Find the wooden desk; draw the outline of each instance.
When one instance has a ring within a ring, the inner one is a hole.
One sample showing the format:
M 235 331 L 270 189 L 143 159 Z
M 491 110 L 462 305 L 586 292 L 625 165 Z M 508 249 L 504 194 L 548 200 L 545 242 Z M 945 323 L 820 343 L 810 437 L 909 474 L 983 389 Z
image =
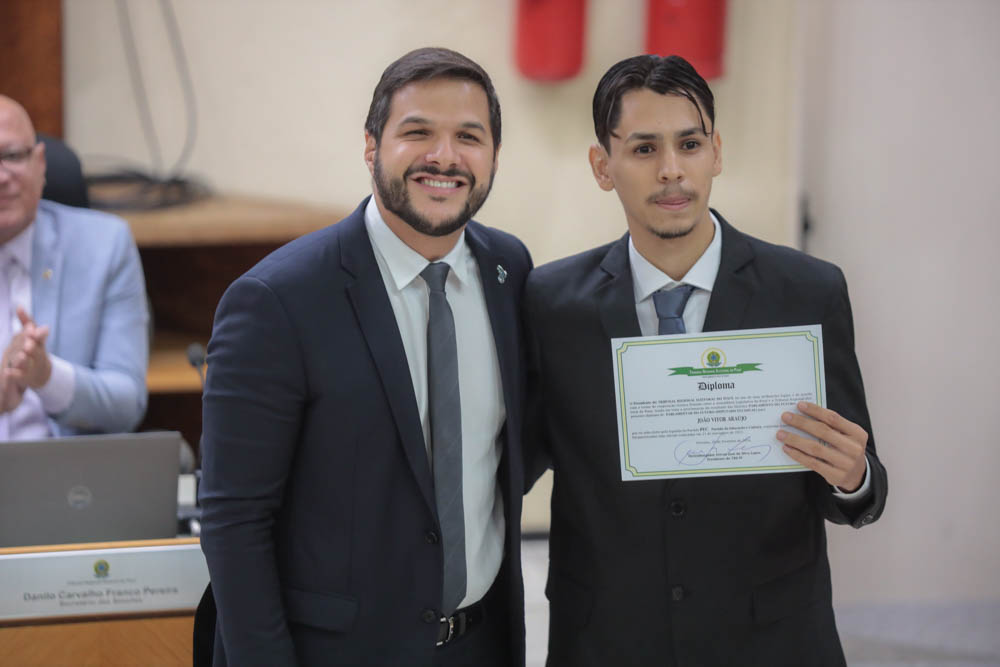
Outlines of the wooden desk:
M 147 387 L 150 395 L 177 393 L 201 392 L 201 379 L 198 372 L 192 367 L 187 358 L 187 346 L 194 342 L 204 343 L 207 341 L 196 341 L 175 332 L 156 332 L 153 346 L 150 352 L 149 367 L 147 377 Z
M 0 556 L 12 554 L 31 554 L 118 548 L 183 545 L 200 544 L 200 539 L 196 537 L 181 537 L 179 538 L 165 538 L 141 540 L 79 543 L 75 544 L 41 545 L 14 547 L 0 547 Z
M 173 610 L 168 612 L 142 611 L 125 614 L 35 618 L 0 621 L 0 662 L 21 667 L 81 666 L 106 667 L 133 667 L 137 665 L 187 666 L 191 664 L 194 608 Z M 59 552 L 171 546 L 197 544 L 197 538 L 4 548 L 0 549 L 0 556 L 14 554 L 46 554 Z
M 121 215 L 128 221 L 140 248 L 164 247 L 220 246 L 263 243 L 277 245 L 332 224 L 344 216 L 328 208 L 243 196 L 216 196 L 182 206 L 151 211 L 127 212 Z
M 0 650 L 4 663 L 21 667 L 109 667 L 166 666 L 189 667 L 192 663 L 194 617 L 192 613 L 187 615 L 98 621 L 70 622 L 0 628 Z
M 188 205 L 152 211 L 118 212 L 128 222 L 139 247 L 154 318 L 154 337 L 146 383 L 150 394 L 146 417 L 140 429 L 161 428 L 181 431 L 197 452 L 201 430 L 201 380 L 187 360 L 186 349 L 190 343 L 208 344 L 216 305 L 228 285 L 273 250 L 293 239 L 332 224 L 344 217 L 345 212 L 324 207 L 245 196 L 219 196 L 198 201 Z

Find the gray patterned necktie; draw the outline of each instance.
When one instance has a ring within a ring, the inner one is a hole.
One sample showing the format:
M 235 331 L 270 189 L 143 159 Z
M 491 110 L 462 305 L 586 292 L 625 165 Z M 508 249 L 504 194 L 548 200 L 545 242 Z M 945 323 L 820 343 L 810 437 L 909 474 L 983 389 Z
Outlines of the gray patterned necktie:
M 444 571 L 442 609 L 443 615 L 449 615 L 456 610 L 466 594 L 467 579 L 465 545 L 465 526 L 463 501 L 461 411 L 456 336 L 453 315 L 445 294 L 445 283 L 449 270 L 448 264 L 436 262 L 428 265 L 421 273 L 429 289 L 428 301 L 429 311 L 427 334 L 427 363 L 432 462 L 435 493 L 444 557 Z
M 659 321 L 658 335 L 686 333 L 686 329 L 682 317 L 685 306 L 695 287 L 690 285 L 681 285 L 673 289 L 657 291 L 653 294 L 654 304 Z

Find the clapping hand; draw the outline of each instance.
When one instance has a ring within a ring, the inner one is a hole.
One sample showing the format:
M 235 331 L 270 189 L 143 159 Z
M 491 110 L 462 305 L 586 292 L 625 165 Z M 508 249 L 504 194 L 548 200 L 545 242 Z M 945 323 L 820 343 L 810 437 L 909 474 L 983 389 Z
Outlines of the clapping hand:
M 16 408 L 20 403 L 27 388 L 37 389 L 45 385 L 51 376 L 52 366 L 45 345 L 49 330 L 48 325 L 39 327 L 22 307 L 18 307 L 17 314 L 23 329 L 12 338 L 2 356 L 0 379 L 0 412 L 6 413 Z

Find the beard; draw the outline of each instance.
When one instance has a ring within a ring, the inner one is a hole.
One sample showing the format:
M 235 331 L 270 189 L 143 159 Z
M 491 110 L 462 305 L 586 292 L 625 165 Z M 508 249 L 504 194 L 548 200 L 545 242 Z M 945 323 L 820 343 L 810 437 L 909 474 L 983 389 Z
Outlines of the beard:
M 648 228 L 651 233 L 660 238 L 666 240 L 681 238 L 688 235 L 697 227 L 699 220 L 697 219 L 686 226 L 679 228 L 674 228 L 660 229 L 650 226 Z M 666 190 L 649 197 L 647 201 L 651 204 L 655 204 L 657 200 L 668 198 L 672 196 L 681 195 L 687 197 L 693 204 L 698 201 L 696 193 L 683 189 L 677 189 L 675 190 Z
M 383 170 L 380 158 L 376 153 L 373 173 L 375 186 L 383 205 L 416 231 L 427 236 L 442 237 L 457 231 L 468 223 L 485 202 L 492 187 L 495 170 L 491 170 L 489 182 L 477 188 L 475 177 L 471 173 L 454 168 L 447 170 L 442 170 L 432 165 L 408 168 L 401 178 L 387 177 Z M 436 224 L 423 215 L 413 206 L 407 186 L 410 176 L 416 172 L 447 177 L 461 177 L 467 181 L 469 192 L 462 210 L 456 216 L 441 221 Z
M 666 240 L 681 238 L 689 234 L 697 227 L 698 221 L 694 221 L 688 226 L 684 228 L 663 229 L 659 229 L 651 227 L 648 229 L 651 233 L 660 238 Z

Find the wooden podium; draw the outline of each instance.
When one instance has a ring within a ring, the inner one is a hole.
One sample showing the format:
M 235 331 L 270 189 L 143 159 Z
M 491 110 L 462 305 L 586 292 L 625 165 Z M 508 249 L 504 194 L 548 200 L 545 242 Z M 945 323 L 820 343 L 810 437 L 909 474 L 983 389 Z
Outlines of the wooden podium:
M 186 581 L 180 597 L 170 600 L 168 609 L 147 609 L 121 612 L 107 604 L 102 610 L 86 611 L 78 615 L 64 613 L 34 616 L 28 610 L 19 618 L 0 619 L 0 662 L 21 667 L 118 667 L 191 665 L 194 613 L 198 598 L 207 578 L 207 571 L 203 582 Z M 100 562 L 113 571 L 118 553 L 129 554 L 133 561 L 149 560 L 154 552 L 158 554 L 161 562 L 164 554 L 183 554 L 189 562 L 193 556 L 189 545 L 199 545 L 198 538 L 6 548 L 0 549 L 0 567 L 11 557 L 31 561 L 26 566 L 36 570 L 64 552 L 89 563 L 95 557 Z M 156 572 L 155 576 L 169 580 L 173 574 Z M 14 581 L 4 581 L 0 586 L 17 587 Z M 63 585 L 53 579 L 51 588 Z M 57 598 L 67 591 L 59 590 Z M 30 593 L 21 593 L 26 600 Z M 104 584 L 93 583 L 93 588 Z

